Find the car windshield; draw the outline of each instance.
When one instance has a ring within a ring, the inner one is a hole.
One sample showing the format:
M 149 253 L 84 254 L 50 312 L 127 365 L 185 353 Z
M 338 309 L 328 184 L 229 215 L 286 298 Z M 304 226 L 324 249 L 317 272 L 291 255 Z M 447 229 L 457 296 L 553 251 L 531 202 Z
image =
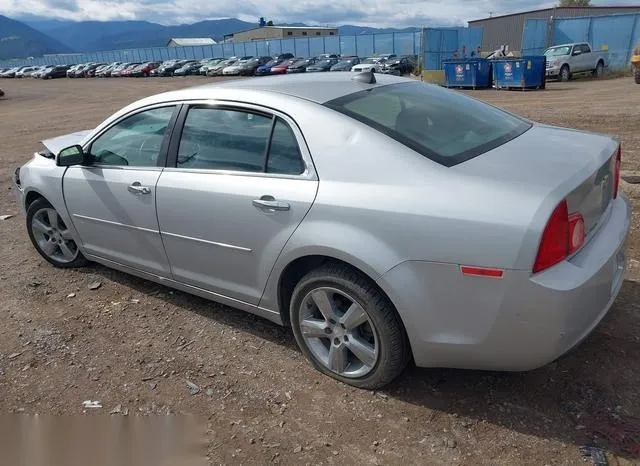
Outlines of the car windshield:
M 308 64 L 309 60 L 303 59 L 302 60 L 294 61 L 296 62 L 292 63 L 292 67 L 293 65 L 294 67 L 303 65 Z
M 270 60 L 272 61 L 269 61 L 263 66 L 268 67 L 272 67 L 277 65 L 281 63 L 277 60 Z
M 548 57 L 559 56 L 569 55 L 571 47 L 569 46 L 563 46 L 559 47 L 555 47 L 548 49 L 544 52 L 544 55 Z
M 455 92 L 419 83 L 404 83 L 383 86 L 353 93 L 328 102 L 324 105 L 351 117 L 379 131 L 432 160 L 445 166 L 452 166 L 470 159 L 505 143 L 527 131 L 532 125 L 527 121 L 484 103 Z
M 361 62 L 364 64 L 374 64 L 378 62 L 380 60 L 377 58 L 367 58 Z
M 331 59 L 323 59 L 317 64 L 320 65 L 330 65 L 335 63 L 335 60 Z

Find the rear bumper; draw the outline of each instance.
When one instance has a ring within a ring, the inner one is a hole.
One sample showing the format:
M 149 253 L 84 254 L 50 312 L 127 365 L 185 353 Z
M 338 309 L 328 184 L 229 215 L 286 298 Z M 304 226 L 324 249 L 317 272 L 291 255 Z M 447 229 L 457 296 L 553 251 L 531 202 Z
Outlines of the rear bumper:
M 585 247 L 572 258 L 536 275 L 524 270 L 507 270 L 502 280 L 463 276 L 457 265 L 415 261 L 404 262 L 379 278 L 378 282 L 395 304 L 407 331 L 417 366 L 516 371 L 535 369 L 555 360 L 581 342 L 599 323 L 613 304 L 621 287 L 627 262 L 626 241 L 631 215 L 630 202 L 622 195 L 613 202 L 606 221 Z

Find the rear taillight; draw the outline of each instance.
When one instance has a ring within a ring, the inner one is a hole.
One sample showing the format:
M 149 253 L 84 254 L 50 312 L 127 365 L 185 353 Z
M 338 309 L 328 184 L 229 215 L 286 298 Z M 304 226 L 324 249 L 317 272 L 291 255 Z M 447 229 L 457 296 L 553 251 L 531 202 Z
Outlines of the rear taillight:
M 621 146 L 618 146 L 615 165 L 614 182 L 614 186 L 613 199 L 617 198 L 619 187 L 621 167 Z
M 539 272 L 552 266 L 562 261 L 568 254 L 569 223 L 568 218 L 568 207 L 566 201 L 562 201 L 554 210 L 545 228 L 533 269 L 534 273 Z
M 562 261 L 572 254 L 579 250 L 583 246 L 585 239 L 585 226 L 583 216 L 579 213 L 574 213 L 569 216 L 567 201 L 563 200 L 558 205 L 553 212 L 545 228 L 533 269 L 534 273 L 542 271 Z

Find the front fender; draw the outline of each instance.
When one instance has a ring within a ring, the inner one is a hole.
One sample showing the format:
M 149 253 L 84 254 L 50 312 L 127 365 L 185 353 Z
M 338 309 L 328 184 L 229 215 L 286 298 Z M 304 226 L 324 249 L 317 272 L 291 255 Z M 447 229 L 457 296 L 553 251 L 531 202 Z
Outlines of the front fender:
M 83 249 L 81 239 L 68 212 L 64 198 L 63 191 L 63 178 L 67 167 L 57 167 L 51 159 L 50 160 L 35 154 L 34 159 L 20 168 L 20 178 L 22 194 L 19 200 L 21 209 L 26 213 L 27 206 L 26 201 L 36 194 L 46 199 L 58 213 L 71 233 L 74 240 L 81 250 Z

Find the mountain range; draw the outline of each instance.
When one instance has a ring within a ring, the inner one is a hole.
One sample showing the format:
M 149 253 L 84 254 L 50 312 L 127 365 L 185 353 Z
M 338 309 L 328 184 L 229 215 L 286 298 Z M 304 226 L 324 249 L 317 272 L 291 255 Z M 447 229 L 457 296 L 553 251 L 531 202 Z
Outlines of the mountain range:
M 64 44 L 48 35 L 29 26 L 23 23 L 0 15 L 0 59 L 19 57 L 39 56 L 50 53 L 60 53 L 71 52 L 72 48 Z
M 167 26 L 145 21 L 71 21 L 32 17 L 23 18 L 23 23 L 0 15 L 0 59 L 39 56 L 49 53 L 91 52 L 148 47 L 164 47 L 170 38 L 209 37 L 219 41 L 228 34 L 257 27 L 257 24 L 233 18 L 203 21 L 189 24 Z M 383 29 L 350 25 L 343 25 L 338 28 L 341 35 L 351 35 L 390 32 L 417 32 L 418 28 L 395 29 L 387 27 Z M 302 23 L 282 24 L 289 26 L 306 26 Z

